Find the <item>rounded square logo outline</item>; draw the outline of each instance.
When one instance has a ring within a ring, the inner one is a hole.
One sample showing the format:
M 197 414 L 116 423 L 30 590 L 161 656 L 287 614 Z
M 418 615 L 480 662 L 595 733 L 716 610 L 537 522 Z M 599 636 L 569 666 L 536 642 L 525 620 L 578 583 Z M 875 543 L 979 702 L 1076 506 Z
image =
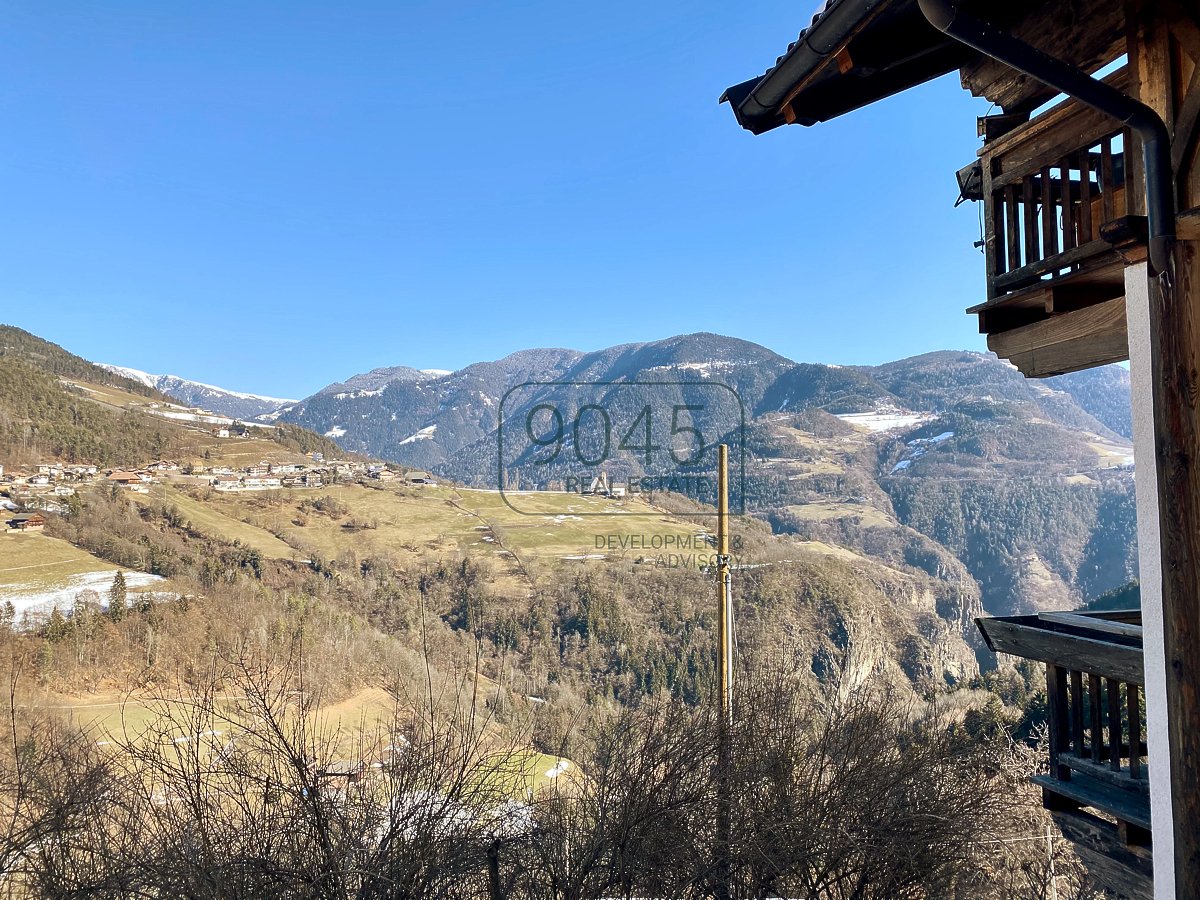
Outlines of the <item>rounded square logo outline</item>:
M 738 392 L 731 386 L 722 382 L 704 381 L 631 381 L 596 382 L 555 380 L 551 381 L 527 381 L 510 387 L 501 398 L 498 408 L 497 439 L 497 488 L 503 503 L 519 515 L 546 517 L 548 513 L 522 511 L 509 500 L 504 485 L 504 407 L 511 394 L 518 390 L 533 387 L 584 387 L 599 388 L 684 386 L 721 388 L 729 392 L 736 402 L 739 414 L 738 437 L 738 479 L 737 504 L 730 504 L 730 514 L 745 515 L 746 453 L 746 416 L 744 404 Z M 574 515 L 597 517 L 614 516 L 645 517 L 662 515 L 661 511 L 648 512 L 579 512 Z M 671 513 L 681 518 L 701 518 L 716 515 L 714 511 Z M 715 449 L 716 443 L 705 448 L 706 453 L 710 448 Z M 532 492 L 537 493 L 557 493 L 553 492 Z

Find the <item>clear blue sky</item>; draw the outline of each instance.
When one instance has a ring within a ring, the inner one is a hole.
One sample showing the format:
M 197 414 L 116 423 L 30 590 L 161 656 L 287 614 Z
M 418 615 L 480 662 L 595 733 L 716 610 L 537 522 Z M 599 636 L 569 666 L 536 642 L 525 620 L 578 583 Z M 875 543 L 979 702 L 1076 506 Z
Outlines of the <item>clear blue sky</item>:
M 815 7 L 776 0 L 578 3 L 414 2 L 15 2 L 0 1 L 0 317 L 85 356 L 279 396 L 303 396 L 332 381 L 381 365 L 452 368 L 531 346 L 597 347 L 705 329 L 744 337 L 801 361 L 871 363 L 939 348 L 983 346 L 965 307 L 983 299 L 983 266 L 974 204 L 954 209 L 954 170 L 974 158 L 974 116 L 985 110 L 950 77 L 816 128 L 787 127 L 755 139 L 716 100 L 725 87 L 761 71 L 785 48 Z

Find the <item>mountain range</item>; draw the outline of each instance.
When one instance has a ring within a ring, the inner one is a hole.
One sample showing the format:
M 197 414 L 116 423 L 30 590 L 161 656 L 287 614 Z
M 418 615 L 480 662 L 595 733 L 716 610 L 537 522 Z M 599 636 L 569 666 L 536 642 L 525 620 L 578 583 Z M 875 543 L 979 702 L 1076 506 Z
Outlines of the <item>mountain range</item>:
M 128 367 L 100 363 L 100 367 L 110 372 L 158 391 L 190 407 L 197 407 L 219 414 L 246 420 L 267 420 L 281 409 L 298 401 L 235 391 L 187 379 L 174 375 L 156 375 Z
M 1032 381 L 989 353 L 938 351 L 875 366 L 843 366 L 796 362 L 757 344 L 708 332 L 584 352 L 559 348 L 528 349 L 448 373 L 395 366 L 353 375 L 299 401 L 275 400 L 123 369 L 113 371 L 179 399 L 230 415 L 299 425 L 354 451 L 484 488 L 567 488 L 602 470 L 615 481 L 634 483 L 661 474 L 667 450 L 687 456 L 676 438 L 729 442 L 736 449 L 738 506 L 781 533 L 956 582 L 993 614 L 1071 607 L 1127 582 L 1136 575 L 1129 375 L 1120 365 Z M 705 478 L 714 474 L 711 455 L 686 471 Z M 713 502 L 711 486 L 688 494 L 693 501 Z M 671 411 L 686 410 L 686 418 L 671 422 Z
M 719 383 L 734 388 L 749 419 L 816 408 L 835 415 L 887 412 L 940 414 L 970 403 L 1020 405 L 1068 428 L 1084 429 L 1110 437 L 1132 435 L 1127 371 L 1118 365 L 1039 381 L 1028 381 L 1013 367 L 989 354 L 943 351 L 881 365 L 846 367 L 794 362 L 758 344 L 702 332 L 648 343 L 626 344 L 588 353 L 562 349 L 523 350 L 493 362 L 477 363 L 453 373 L 423 373 L 400 367 L 357 375 L 283 409 L 279 417 L 332 437 L 345 447 L 407 465 L 445 469 L 448 474 L 469 475 L 480 439 L 494 438 L 504 394 L 527 382 L 575 382 L 602 385 L 654 381 Z M 524 408 L 505 406 L 505 417 L 518 419 Z

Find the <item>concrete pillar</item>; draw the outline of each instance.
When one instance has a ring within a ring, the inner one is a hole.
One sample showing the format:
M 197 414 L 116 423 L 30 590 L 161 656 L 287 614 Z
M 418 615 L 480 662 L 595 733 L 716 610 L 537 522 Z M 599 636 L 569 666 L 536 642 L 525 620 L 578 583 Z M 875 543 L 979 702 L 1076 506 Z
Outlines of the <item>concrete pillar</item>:
M 1167 725 L 1166 655 L 1164 643 L 1159 498 L 1156 457 L 1151 350 L 1150 291 L 1158 289 L 1150 283 L 1146 262 L 1125 268 L 1126 305 L 1132 397 L 1138 546 L 1143 634 L 1151 804 L 1155 900 L 1175 900 L 1174 829 L 1170 772 L 1170 749 Z

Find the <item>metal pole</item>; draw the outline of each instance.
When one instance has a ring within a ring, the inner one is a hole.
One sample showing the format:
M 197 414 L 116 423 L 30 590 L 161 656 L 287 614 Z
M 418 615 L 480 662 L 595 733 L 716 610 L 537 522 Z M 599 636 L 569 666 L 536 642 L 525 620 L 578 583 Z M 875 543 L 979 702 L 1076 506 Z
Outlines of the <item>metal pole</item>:
M 719 754 L 717 770 L 717 900 L 729 900 L 731 893 L 731 875 L 730 852 L 731 824 L 730 785 L 731 780 L 733 711 L 732 706 L 732 614 L 728 516 L 728 446 L 722 443 L 718 448 L 717 553 L 717 609 L 719 616 L 718 645 L 718 686 L 721 717 L 718 730 Z
M 729 554 L 728 463 L 728 446 L 722 443 L 718 448 L 718 507 L 717 564 L 718 577 L 717 598 L 719 617 L 718 651 L 719 691 L 722 720 L 726 727 L 733 726 L 732 698 L 732 636 L 731 575 Z
M 1053 843 L 1052 828 L 1048 824 L 1046 834 L 1046 838 L 1049 868 L 1049 886 L 1050 900 L 1058 900 L 1057 881 L 1053 853 Z

